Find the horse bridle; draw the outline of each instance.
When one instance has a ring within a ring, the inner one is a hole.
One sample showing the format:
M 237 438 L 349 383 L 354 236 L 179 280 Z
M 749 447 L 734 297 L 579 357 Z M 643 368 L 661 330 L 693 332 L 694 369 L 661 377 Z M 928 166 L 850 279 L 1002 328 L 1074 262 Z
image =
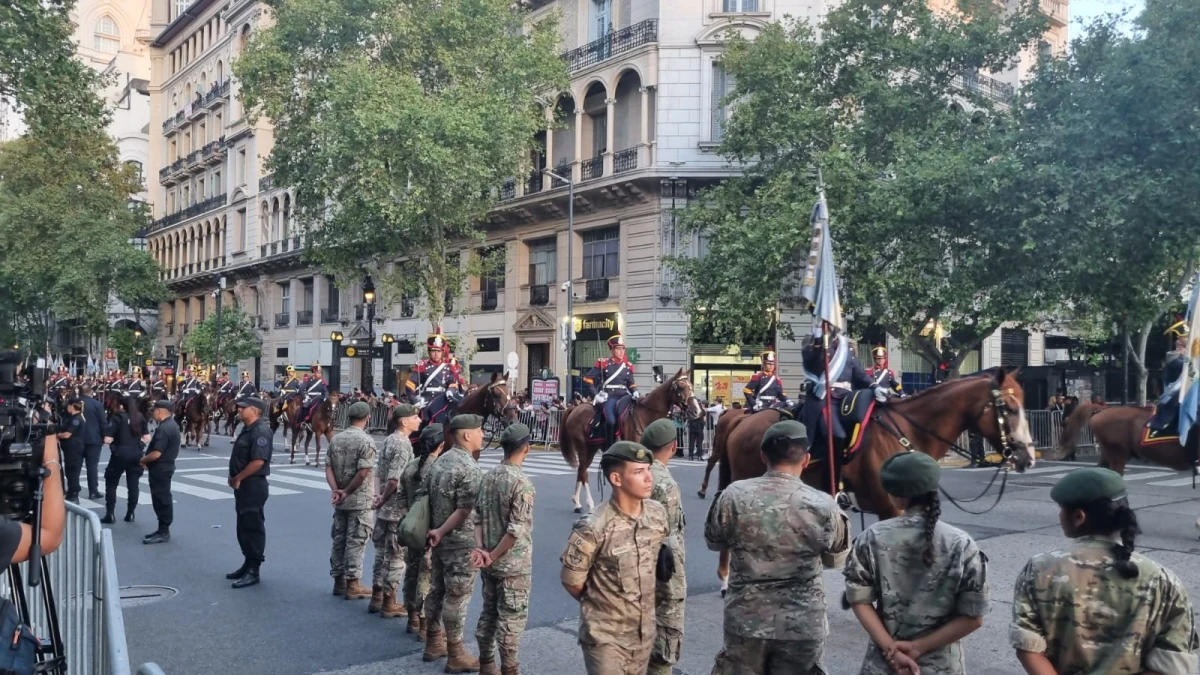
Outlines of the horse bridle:
M 973 418 L 973 426 L 981 428 L 980 422 L 990 407 L 996 411 L 997 427 L 1000 443 L 1001 456 L 1005 459 L 1010 459 L 1016 451 L 1009 415 L 1018 414 L 1007 401 L 1005 394 L 1013 394 L 1013 389 L 1001 390 L 996 384 L 990 388 L 989 400 L 982 405 L 979 411 Z M 944 438 L 932 430 L 921 424 L 908 415 L 888 406 L 884 411 L 884 415 L 898 415 L 916 429 L 945 444 L 963 456 L 970 457 L 970 451 L 960 446 L 952 440 Z M 895 435 L 906 451 L 915 450 L 912 443 L 894 423 L 889 420 L 884 426 Z
M 681 385 L 687 384 L 689 390 L 691 389 L 690 380 L 685 376 L 681 376 L 672 382 L 672 392 L 674 401 L 686 412 L 692 401 L 697 400 L 694 393 L 684 397 Z

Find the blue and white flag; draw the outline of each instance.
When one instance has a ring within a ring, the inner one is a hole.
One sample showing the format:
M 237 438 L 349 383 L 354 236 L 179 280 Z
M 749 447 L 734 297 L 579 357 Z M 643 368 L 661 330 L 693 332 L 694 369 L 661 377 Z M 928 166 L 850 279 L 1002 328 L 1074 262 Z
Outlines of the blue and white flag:
M 92 375 L 96 373 L 97 369 L 97 365 L 94 359 L 91 354 L 89 354 L 86 368 L 88 373 Z
M 1193 281 L 1192 292 L 1185 319 L 1189 328 L 1188 343 L 1184 356 L 1187 360 L 1181 374 L 1180 407 L 1178 419 L 1179 444 L 1187 444 L 1188 435 L 1200 415 L 1200 378 L 1197 371 L 1200 365 L 1200 312 L 1200 272 Z
M 812 311 L 815 319 L 814 333 L 819 333 L 821 321 L 826 322 L 840 331 L 845 331 L 846 325 L 839 297 L 828 211 L 825 195 L 822 188 L 818 201 L 813 209 L 810 221 L 812 233 L 811 246 L 803 281 L 802 296 L 812 307 Z

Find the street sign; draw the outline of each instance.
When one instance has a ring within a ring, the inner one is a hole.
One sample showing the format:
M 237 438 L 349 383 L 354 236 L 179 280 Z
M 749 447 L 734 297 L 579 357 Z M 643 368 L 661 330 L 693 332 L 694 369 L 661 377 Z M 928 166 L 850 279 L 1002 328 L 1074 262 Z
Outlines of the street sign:
M 365 346 L 343 345 L 341 349 L 342 356 L 346 358 L 358 358 L 363 359 L 382 358 L 386 355 L 387 346 L 383 345 L 377 345 L 369 347 Z
M 145 365 L 147 366 L 151 366 L 155 363 L 153 359 L 145 359 Z
M 162 359 L 153 359 L 153 365 L 160 367 L 169 367 L 173 365 L 173 359 L 160 358 Z

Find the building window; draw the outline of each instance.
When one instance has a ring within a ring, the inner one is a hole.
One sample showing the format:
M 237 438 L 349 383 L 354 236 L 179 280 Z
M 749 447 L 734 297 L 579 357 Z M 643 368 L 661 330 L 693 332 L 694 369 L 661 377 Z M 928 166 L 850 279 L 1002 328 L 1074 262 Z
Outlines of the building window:
M 236 179 L 238 185 L 245 185 L 246 181 L 246 167 L 247 157 L 246 150 L 243 148 L 238 151 L 236 170 Z
M 124 164 L 134 169 L 136 173 L 139 190 L 145 190 L 143 166 L 142 163 L 136 160 L 127 160 Z
M 120 32 L 114 20 L 110 16 L 106 15 L 98 20 L 95 26 L 93 44 L 95 50 L 107 54 L 115 54 L 120 51 L 121 43 L 120 36 Z
M 723 0 L 723 12 L 730 13 L 758 12 L 758 0 Z
M 340 310 L 340 292 L 336 286 L 334 277 L 330 276 L 326 278 L 326 285 L 327 291 L 326 295 L 327 303 L 326 301 L 327 311 L 332 315 L 337 315 Z
M 619 275 L 619 227 L 612 227 L 585 233 L 583 237 L 583 278 L 587 279 L 613 277 Z
M 314 280 L 310 278 L 303 281 L 303 294 L 301 308 L 304 311 L 312 311 L 313 307 L 314 293 Z
M 500 245 L 479 250 L 479 256 L 489 268 L 480 278 L 480 289 L 485 307 L 495 308 L 499 290 L 503 289 L 505 285 L 506 249 L 505 245 Z
M 286 315 L 290 314 L 290 289 L 291 285 L 290 282 L 279 283 L 281 295 L 280 313 Z
M 556 284 L 557 252 L 555 239 L 551 238 L 530 243 L 529 284 L 538 286 L 545 285 L 549 286 Z
M 1001 329 L 1000 333 L 1001 347 L 1001 361 L 1000 365 L 1008 367 L 1027 366 L 1029 359 L 1029 334 L 1027 330 L 1011 329 Z
M 722 141 L 726 133 L 732 106 L 725 100 L 734 90 L 736 85 L 734 76 L 727 73 L 722 63 L 715 60 L 712 64 L 713 79 L 712 84 L 711 115 L 711 141 L 716 142 Z
M 478 352 L 500 352 L 500 338 L 479 338 L 477 341 Z
M 591 18 L 589 32 L 589 40 L 596 40 L 604 37 L 610 33 L 612 29 L 612 0 L 592 0 L 591 5 Z

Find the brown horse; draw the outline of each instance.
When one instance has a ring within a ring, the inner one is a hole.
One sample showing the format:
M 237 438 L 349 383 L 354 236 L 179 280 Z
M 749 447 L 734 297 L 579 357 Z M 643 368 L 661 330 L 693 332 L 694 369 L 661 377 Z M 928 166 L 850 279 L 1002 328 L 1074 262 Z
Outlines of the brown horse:
M 185 404 L 181 401 L 179 405 L 184 405 L 183 409 L 179 411 L 184 432 L 183 447 L 189 446 L 189 440 L 194 441 L 197 447 L 201 447 L 201 437 L 206 448 L 209 444 L 209 412 L 212 402 L 210 398 L 212 394 L 208 391 L 204 391 L 194 396 Z
M 1139 458 L 1178 471 L 1190 471 L 1191 466 L 1184 448 L 1177 440 L 1163 441 L 1142 446 L 1142 440 L 1146 424 L 1154 412 L 1150 407 L 1107 407 L 1090 404 L 1081 404 L 1066 420 L 1059 442 L 1060 453 L 1064 456 L 1074 451 L 1077 437 L 1084 427 L 1090 427 L 1100 455 L 1099 465 L 1123 474 L 1130 458 Z M 1188 440 L 1191 445 L 1197 443 L 1199 434 L 1193 433 Z
M 708 458 L 701 487 L 697 494 L 702 499 L 706 498 L 706 494 L 712 470 L 725 455 L 728 437 L 731 430 L 745 417 L 749 410 L 745 408 L 729 408 L 722 412 L 714 429 L 712 449 Z M 777 413 L 774 420 L 778 422 L 780 418 Z M 770 409 L 762 412 L 772 412 Z
M 694 396 L 687 369 L 680 369 L 675 375 L 658 386 L 639 401 L 634 402 L 633 406 L 619 421 L 620 438 L 637 441 L 648 425 L 658 419 L 668 418 L 672 405 L 678 406 L 685 411 L 690 419 L 694 419 L 705 413 Z M 560 439 L 560 451 L 569 465 L 578 469 L 573 500 L 576 513 L 584 513 L 580 501 L 580 490 L 585 492 L 589 512 L 595 507 L 588 482 L 587 470 L 600 447 L 588 444 L 588 430 L 595 413 L 595 407 L 591 404 L 582 403 L 569 409 L 563 417 Z
M 296 448 L 301 433 L 305 433 L 304 448 L 305 466 L 311 465 L 308 459 L 308 450 L 309 444 L 315 436 L 316 442 L 316 453 L 314 466 L 320 467 L 321 437 L 325 438 L 327 442 L 332 443 L 335 417 L 340 398 L 340 392 L 330 392 L 328 398 L 319 404 L 312 410 L 311 415 L 306 423 L 301 423 L 302 410 L 299 399 L 293 399 L 287 402 L 287 414 L 289 420 L 295 420 L 294 424 L 289 464 L 293 464 L 295 460 Z
M 288 439 L 288 431 L 300 410 L 301 398 L 297 393 L 286 397 L 275 397 L 269 401 L 269 425 L 273 434 L 282 427 L 283 433 L 283 441 Z
M 492 373 L 491 379 L 487 385 L 474 385 L 457 405 L 455 414 L 473 414 L 483 416 L 485 424 L 490 416 L 501 420 L 505 419 L 505 412 L 509 399 L 509 391 L 507 385 L 507 376 L 503 376 L 498 373 Z
M 867 434 L 855 454 L 842 467 L 842 481 L 862 511 L 876 513 L 881 520 L 895 517 L 899 511 L 884 490 L 878 474 L 885 459 L 910 447 L 941 460 L 964 431 L 971 431 L 984 437 L 1022 472 L 1035 464 L 1035 449 L 1023 406 L 1024 394 L 1014 372 L 995 369 L 940 384 L 911 397 L 877 404 Z M 720 463 L 719 491 L 738 480 L 760 476 L 767 471 L 760 452 L 761 439 L 766 430 L 781 419 L 780 411 L 768 410 L 757 413 L 733 417 Z M 817 487 L 828 486 L 829 468 L 825 460 L 816 460 L 803 475 L 805 483 Z M 728 587 L 729 551 L 721 551 L 718 571 L 723 591 Z
M 225 434 L 232 437 L 240 420 L 237 411 L 237 396 L 230 395 L 224 401 L 221 407 L 221 419 L 224 423 L 225 430 Z M 216 423 L 219 429 L 219 422 Z

